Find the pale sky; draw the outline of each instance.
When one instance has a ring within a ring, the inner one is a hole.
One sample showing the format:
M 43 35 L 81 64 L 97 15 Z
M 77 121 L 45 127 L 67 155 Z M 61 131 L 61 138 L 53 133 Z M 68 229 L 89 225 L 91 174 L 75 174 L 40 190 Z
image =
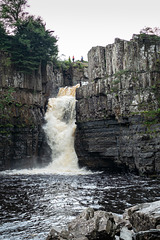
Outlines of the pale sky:
M 41 16 L 46 24 L 46 28 L 55 31 L 54 35 L 58 37 L 59 58 L 64 59 L 74 56 L 76 60 L 81 59 L 81 55 L 86 61 L 88 52 L 92 47 L 99 46 L 105 46 L 113 43 L 115 38 L 119 38 L 127 40 L 131 40 L 133 33 L 139 33 L 142 28 L 146 27 L 160 27 L 160 0 L 28 0 L 29 7 L 28 10 L 30 14 L 37 16 Z

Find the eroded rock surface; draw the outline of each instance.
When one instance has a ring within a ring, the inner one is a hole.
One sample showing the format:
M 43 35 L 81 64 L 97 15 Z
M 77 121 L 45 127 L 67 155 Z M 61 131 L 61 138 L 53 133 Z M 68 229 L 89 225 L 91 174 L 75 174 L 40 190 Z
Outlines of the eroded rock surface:
M 131 41 L 116 39 L 115 43 L 102 47 L 92 48 L 88 54 L 89 60 L 88 64 L 89 72 L 89 85 L 77 88 L 77 126 L 76 139 L 75 143 L 80 165 L 95 169 L 99 168 L 112 170 L 115 166 L 142 174 L 155 175 L 160 174 L 160 80 L 160 40 L 157 36 L 141 35 L 135 35 Z
M 112 213 L 110 213 L 103 211 L 94 211 L 93 209 L 89 208 L 84 211 L 74 220 L 68 225 L 68 230 L 66 231 L 59 232 L 52 230 L 51 231 L 47 239 L 47 240 L 58 239 L 67 239 L 86 240 L 88 239 L 92 240 L 97 239 L 103 240 L 105 239 L 112 240 L 115 234 L 115 224 L 114 219 Z
M 96 239 L 105 240 L 146 240 L 156 240 L 160 239 L 160 230 L 156 227 L 159 225 L 160 213 L 160 200 L 155 202 L 151 203 L 140 204 L 125 210 L 123 217 L 119 216 L 116 214 L 110 212 L 100 211 L 95 211 L 91 208 L 86 209 L 71 222 L 67 225 L 67 230 L 60 230 L 56 228 L 51 230 L 46 240 L 65 240 L 63 239 L 72 240 L 98 240 Z M 140 214 L 144 214 L 138 219 L 136 216 Z M 145 229 L 146 231 L 142 230 Z
M 145 231 L 151 229 L 160 229 L 160 201 L 156 201 L 151 204 L 150 203 L 140 204 L 130 208 L 126 210 L 127 217 L 128 216 L 129 216 L 129 220 L 132 225 L 137 232 L 140 231 Z

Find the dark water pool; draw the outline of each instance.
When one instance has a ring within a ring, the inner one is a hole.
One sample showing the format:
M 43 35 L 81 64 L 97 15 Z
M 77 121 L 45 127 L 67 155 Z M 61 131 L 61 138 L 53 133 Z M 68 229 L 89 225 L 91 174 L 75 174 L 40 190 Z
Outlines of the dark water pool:
M 14 175 L 0 174 L 0 239 L 9 240 L 18 240 L 25 239 L 44 240 L 51 228 L 55 226 L 62 228 L 75 217 L 79 213 L 84 209 L 88 207 L 92 207 L 95 209 L 100 209 L 117 213 L 122 214 L 125 208 L 127 208 L 138 203 L 148 202 L 160 200 L 160 181 L 137 177 L 137 176 L 125 174 L 118 174 L 97 173 L 89 175 L 77 175 L 73 176 L 59 175 L 40 175 L 42 174 L 30 175 L 24 174 Z

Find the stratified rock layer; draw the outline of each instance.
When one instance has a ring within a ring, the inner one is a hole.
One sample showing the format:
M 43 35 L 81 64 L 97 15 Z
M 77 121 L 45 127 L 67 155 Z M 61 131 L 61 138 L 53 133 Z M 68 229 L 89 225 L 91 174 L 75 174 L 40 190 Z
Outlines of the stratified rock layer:
M 130 171 L 135 171 L 141 174 L 160 174 L 160 37 L 149 35 L 135 35 L 131 41 L 127 41 L 116 39 L 114 44 L 109 45 L 105 47 L 99 47 L 93 48 L 88 52 L 89 61 L 88 65 L 89 71 L 89 85 L 77 88 L 77 128 L 75 145 L 79 160 L 79 164 L 94 169 L 100 168 L 112 170 L 115 167 L 120 167 L 130 169 Z
M 7 57 L 4 53 L 0 53 L 0 90 L 1 94 L 0 99 L 0 159 L 0 170 L 16 168 L 32 167 L 43 162 L 38 158 L 43 154 L 46 162 L 50 161 L 48 153 L 49 150 L 45 152 L 43 148 L 46 142 L 42 127 L 46 104 L 51 91 L 48 86 L 53 84 L 53 79 L 54 75 L 52 70 L 51 72 L 49 66 L 45 69 L 39 68 L 38 72 L 34 72 L 31 74 L 27 74 L 16 72 L 14 68 L 5 64 Z
M 80 68 L 79 64 L 70 64 L 70 68 L 65 71 L 62 69 L 54 69 L 51 63 L 46 66 L 40 66 L 38 70 L 29 74 L 21 73 L 16 71 L 13 66 L 7 64 L 7 55 L 0 51 L 0 126 L 0 170 L 16 168 L 27 168 L 37 166 L 37 164 L 42 166 L 48 164 L 51 159 L 51 151 L 47 143 L 43 128 L 44 120 L 44 116 L 47 106 L 48 98 L 56 96 L 60 87 L 80 83 L 86 81 L 88 76 L 86 74 L 87 66 Z

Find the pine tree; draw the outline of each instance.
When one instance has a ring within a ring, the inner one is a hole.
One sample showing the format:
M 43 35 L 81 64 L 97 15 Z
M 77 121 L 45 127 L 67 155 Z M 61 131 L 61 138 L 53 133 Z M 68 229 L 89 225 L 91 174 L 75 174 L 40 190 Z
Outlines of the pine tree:
M 23 11 L 27 6 L 28 8 L 27 1 L 28 0 L 1 0 L 0 7 L 0 20 L 3 24 L 6 30 L 10 33 L 16 28 L 18 27 L 18 26 L 28 13 Z
M 53 36 L 53 31 L 46 30 L 45 25 L 40 17 L 36 18 L 33 16 L 27 16 L 28 13 L 23 11 L 27 6 L 27 0 L 2 0 L 0 4 L 0 49 L 3 50 L 5 49 L 9 53 L 10 59 L 15 68 L 19 71 L 26 72 L 30 72 L 34 70 L 37 70 L 40 64 L 45 64 L 49 61 L 52 61 L 57 56 L 58 50 L 56 43 L 57 43 L 57 38 Z
M 15 36 L 13 38 L 12 47 L 10 50 L 12 58 L 12 62 L 17 66 L 19 71 L 23 71 L 25 70 L 26 72 L 30 71 L 35 70 L 39 67 L 40 63 L 46 64 L 48 61 L 52 61 L 53 58 L 57 56 L 58 51 L 57 44 L 56 46 L 57 39 L 53 36 L 52 35 L 52 31 L 47 30 L 45 29 L 45 25 L 39 16 L 37 19 L 32 16 L 30 16 L 24 20 L 19 27 L 17 31 Z

